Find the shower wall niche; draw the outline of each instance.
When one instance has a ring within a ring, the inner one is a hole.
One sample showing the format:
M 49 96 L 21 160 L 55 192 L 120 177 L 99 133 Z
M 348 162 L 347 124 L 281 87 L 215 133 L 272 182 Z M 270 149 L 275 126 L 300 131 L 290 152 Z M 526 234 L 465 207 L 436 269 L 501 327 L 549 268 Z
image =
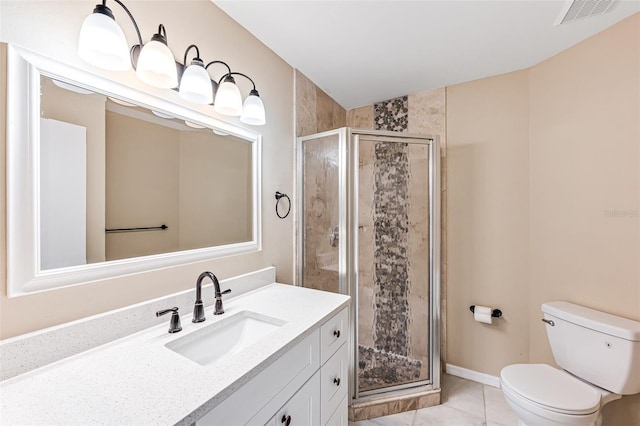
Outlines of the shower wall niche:
M 434 138 L 380 131 L 365 131 L 344 128 L 304 137 L 298 139 L 299 189 L 298 256 L 298 283 L 306 287 L 349 294 L 353 297 L 351 389 L 352 402 L 371 396 L 414 388 L 438 389 L 440 380 L 439 285 L 439 145 Z

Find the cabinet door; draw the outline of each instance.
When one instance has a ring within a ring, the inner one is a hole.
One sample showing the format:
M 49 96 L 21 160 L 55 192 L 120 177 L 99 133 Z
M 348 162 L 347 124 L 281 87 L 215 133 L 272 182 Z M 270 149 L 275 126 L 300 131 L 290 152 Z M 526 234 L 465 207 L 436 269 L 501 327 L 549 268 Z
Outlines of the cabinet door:
M 320 425 L 320 373 L 316 372 L 312 378 L 301 388 L 295 394 L 277 413 L 275 417 L 275 426 L 309 426 Z

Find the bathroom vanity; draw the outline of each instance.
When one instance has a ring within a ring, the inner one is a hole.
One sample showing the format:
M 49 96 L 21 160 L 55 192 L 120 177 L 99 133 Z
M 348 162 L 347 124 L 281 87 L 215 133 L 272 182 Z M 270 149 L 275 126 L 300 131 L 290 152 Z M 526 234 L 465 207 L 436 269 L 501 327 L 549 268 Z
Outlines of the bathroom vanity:
M 225 315 L 213 316 L 212 285 L 203 287 L 206 321 L 192 324 L 190 309 L 194 294 L 192 290 L 5 341 L 0 344 L 0 356 L 4 365 L 20 374 L 0 382 L 2 424 L 125 424 L 234 425 L 238 424 L 281 425 L 347 425 L 349 305 L 348 296 L 275 283 L 265 284 L 264 276 L 276 276 L 272 267 L 260 272 L 261 280 L 248 275 L 241 279 L 223 281 L 222 285 L 237 293 L 225 300 Z M 126 323 L 122 317 L 130 318 L 132 333 L 113 341 L 24 372 L 20 371 L 21 365 L 32 362 L 30 358 L 55 357 L 56 348 L 46 347 L 42 343 L 57 341 L 61 351 L 78 340 L 100 333 L 106 323 L 120 328 Z M 180 306 L 183 331 L 168 334 L 168 318 L 154 319 L 155 325 L 135 333 L 137 318 L 154 317 L 155 308 Z

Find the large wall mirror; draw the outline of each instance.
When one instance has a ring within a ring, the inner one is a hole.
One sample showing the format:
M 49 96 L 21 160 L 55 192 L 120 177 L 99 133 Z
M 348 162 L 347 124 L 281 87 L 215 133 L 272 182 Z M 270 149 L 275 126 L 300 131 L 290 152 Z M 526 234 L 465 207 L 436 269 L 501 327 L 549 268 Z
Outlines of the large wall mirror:
M 38 291 L 189 262 L 260 250 L 260 134 L 214 119 L 209 115 L 67 66 L 13 46 L 9 46 L 7 103 L 8 293 L 11 297 Z

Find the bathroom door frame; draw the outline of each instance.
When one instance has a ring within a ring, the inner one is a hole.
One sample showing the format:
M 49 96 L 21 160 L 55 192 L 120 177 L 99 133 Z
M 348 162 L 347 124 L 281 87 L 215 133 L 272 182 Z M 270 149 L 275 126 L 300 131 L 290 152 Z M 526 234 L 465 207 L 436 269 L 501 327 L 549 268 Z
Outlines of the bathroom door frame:
M 376 395 L 397 390 L 426 386 L 436 389 L 440 388 L 441 362 L 441 280 L 440 250 L 441 238 L 440 145 L 437 136 L 410 134 L 406 133 L 355 129 L 346 127 L 296 138 L 296 146 L 296 251 L 296 274 L 295 285 L 303 286 L 304 242 L 304 144 L 309 141 L 334 135 L 338 137 L 339 162 L 338 191 L 338 220 L 339 236 L 351 235 L 351 238 L 339 238 L 338 255 L 339 293 L 351 295 L 349 352 L 352 360 L 349 366 L 349 395 L 353 401 L 367 395 Z M 429 334 L 430 376 L 428 380 L 383 388 L 361 393 L 358 389 L 357 317 L 358 313 L 358 191 L 359 143 L 361 137 L 381 141 L 408 143 L 421 143 L 429 146 L 429 177 L 428 188 L 429 210 L 429 301 Z

